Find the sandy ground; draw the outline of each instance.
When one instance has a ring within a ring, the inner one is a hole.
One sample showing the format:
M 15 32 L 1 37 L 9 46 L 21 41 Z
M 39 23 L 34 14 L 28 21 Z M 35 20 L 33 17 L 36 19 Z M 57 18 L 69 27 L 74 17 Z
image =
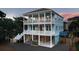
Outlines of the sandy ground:
M 22 44 L 10 44 L 0 45 L 0 51 L 68 51 L 68 47 L 65 45 L 61 45 L 59 44 L 52 48 L 48 48 L 39 46 L 31 46 L 24 44 L 20 43 Z
M 0 47 L 0 51 L 15 51 L 15 49 L 11 47 L 10 48 L 8 44 L 1 44 Z

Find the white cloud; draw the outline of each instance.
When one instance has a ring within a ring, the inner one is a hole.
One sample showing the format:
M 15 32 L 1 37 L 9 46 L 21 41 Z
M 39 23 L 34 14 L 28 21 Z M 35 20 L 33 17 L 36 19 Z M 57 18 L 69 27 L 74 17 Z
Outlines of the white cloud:
M 6 16 L 7 18 L 11 18 L 12 20 L 16 20 L 12 17 L 18 17 L 18 16 L 12 13 L 13 14 L 7 14 Z
M 14 16 L 6 16 L 6 18 L 11 18 L 12 20 L 16 20 L 12 17 Z

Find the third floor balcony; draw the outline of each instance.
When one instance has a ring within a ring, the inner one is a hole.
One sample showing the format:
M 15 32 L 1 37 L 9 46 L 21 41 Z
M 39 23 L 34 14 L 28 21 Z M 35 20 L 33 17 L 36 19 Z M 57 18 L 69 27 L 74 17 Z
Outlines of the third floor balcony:
M 51 19 L 39 19 L 41 20 L 37 19 L 28 19 L 24 21 L 25 24 L 30 23 L 50 23 L 51 21 Z
M 48 12 L 41 12 L 33 13 L 26 16 L 28 17 L 27 20 L 24 21 L 25 24 L 30 23 L 51 23 L 54 18 L 54 16 L 55 14 L 50 11 L 46 11 Z

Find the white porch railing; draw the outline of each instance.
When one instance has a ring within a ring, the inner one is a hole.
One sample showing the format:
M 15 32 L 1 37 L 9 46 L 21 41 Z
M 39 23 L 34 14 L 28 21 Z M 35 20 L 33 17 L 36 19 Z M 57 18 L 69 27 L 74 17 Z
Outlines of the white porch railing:
M 47 36 L 51 35 L 55 35 L 55 32 L 49 31 L 34 31 L 28 30 L 23 33 L 28 34 L 39 35 L 47 35 Z
M 29 20 L 25 20 L 24 22 L 29 23 L 34 23 L 45 22 L 51 22 L 51 19 L 47 19 L 43 20 L 45 19 L 40 20 L 38 19 L 33 20 L 31 19 L 27 19 Z

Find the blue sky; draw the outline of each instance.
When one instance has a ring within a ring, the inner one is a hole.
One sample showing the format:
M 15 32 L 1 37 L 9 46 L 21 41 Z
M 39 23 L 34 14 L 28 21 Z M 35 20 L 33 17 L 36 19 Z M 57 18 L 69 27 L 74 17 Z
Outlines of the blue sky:
M 37 9 L 35 8 L 0 8 L 0 10 L 6 13 L 8 17 L 18 16 L 23 15 L 21 14 Z M 79 8 L 52 8 L 55 12 L 60 13 L 64 13 L 75 12 L 79 12 Z

